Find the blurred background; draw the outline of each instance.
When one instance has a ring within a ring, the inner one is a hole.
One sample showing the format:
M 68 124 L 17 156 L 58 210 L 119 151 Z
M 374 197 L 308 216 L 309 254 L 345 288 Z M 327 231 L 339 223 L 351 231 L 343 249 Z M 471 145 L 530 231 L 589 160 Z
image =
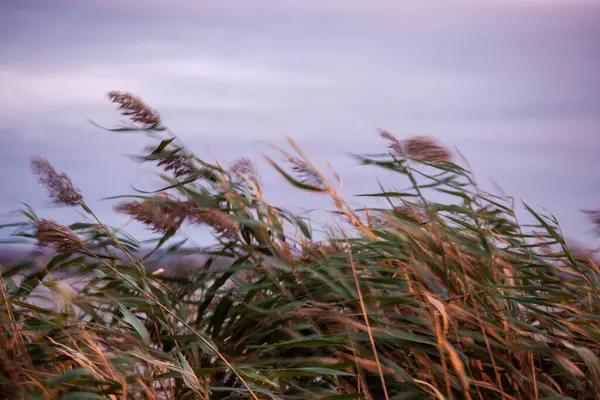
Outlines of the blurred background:
M 88 121 L 111 127 L 121 119 L 105 96 L 108 90 L 131 91 L 162 113 L 163 121 L 201 156 L 226 162 L 245 155 L 260 162 L 260 152 L 270 152 L 268 144 L 285 145 L 285 136 L 294 138 L 321 168 L 329 161 L 341 176 L 349 195 L 375 189 L 377 171 L 357 166 L 348 154 L 381 152 L 387 146 L 378 137 L 377 128 L 385 128 L 400 138 L 415 135 L 435 136 L 448 147 L 456 146 L 468 159 L 482 186 L 491 189 L 495 180 L 510 196 L 543 206 L 557 215 L 567 236 L 587 245 L 594 244 L 591 226 L 580 209 L 600 207 L 600 99 L 600 45 L 600 2 L 579 0 L 461 1 L 255 0 L 187 1 L 129 0 L 39 0 L 24 1 L 2 0 L 0 7 L 0 208 L 4 218 L 20 207 L 19 200 L 32 205 L 40 214 L 64 223 L 77 219 L 72 210 L 55 209 L 30 173 L 29 158 L 36 155 L 47 157 L 60 171 L 66 171 L 107 224 L 123 226 L 128 219 L 111 211 L 114 204 L 101 198 L 132 192 L 132 185 L 145 191 L 158 188 L 153 170 L 125 157 L 139 152 L 149 141 L 143 135 L 106 132 Z M 294 209 L 320 207 L 319 198 L 301 194 L 288 187 L 277 174 L 264 166 L 261 173 L 269 201 Z M 140 224 L 127 227 L 135 235 L 147 236 Z M 209 231 L 199 233 L 198 243 L 210 240 Z M 386 186 L 397 184 L 383 176 Z

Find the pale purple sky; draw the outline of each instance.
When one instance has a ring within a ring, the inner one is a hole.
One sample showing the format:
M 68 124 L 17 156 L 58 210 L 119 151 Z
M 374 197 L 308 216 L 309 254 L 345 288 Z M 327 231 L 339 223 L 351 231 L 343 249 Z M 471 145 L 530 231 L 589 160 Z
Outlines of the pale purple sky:
M 375 188 L 375 170 L 355 167 L 347 152 L 376 152 L 384 148 L 374 128 L 384 127 L 398 136 L 431 135 L 465 153 L 484 187 L 494 178 L 508 193 L 556 212 L 567 235 L 589 241 L 590 228 L 578 209 L 600 206 L 600 99 L 600 45 L 600 1 L 566 0 L 419 1 L 415 0 L 312 0 L 166 1 L 68 0 L 38 1 L 4 0 L 0 5 L 0 156 L 0 209 L 8 211 L 19 207 L 17 201 L 29 202 L 42 214 L 68 222 L 72 214 L 51 207 L 29 172 L 29 156 L 45 155 L 60 169 L 67 172 L 108 222 L 121 225 L 124 221 L 110 213 L 111 203 L 97 202 L 103 197 L 130 192 L 130 184 L 152 189 L 152 173 L 124 157 L 147 144 L 145 138 L 105 133 L 87 122 L 86 117 L 108 126 L 116 122 L 117 115 L 104 96 L 111 89 L 133 91 L 161 112 L 166 123 L 203 156 L 231 160 L 243 155 L 257 156 L 264 142 L 283 144 L 284 136 L 292 136 L 322 165 L 329 159 L 340 173 L 350 194 Z M 299 196 L 276 175 L 263 170 L 268 197 L 277 204 L 314 206 L 309 196 Z

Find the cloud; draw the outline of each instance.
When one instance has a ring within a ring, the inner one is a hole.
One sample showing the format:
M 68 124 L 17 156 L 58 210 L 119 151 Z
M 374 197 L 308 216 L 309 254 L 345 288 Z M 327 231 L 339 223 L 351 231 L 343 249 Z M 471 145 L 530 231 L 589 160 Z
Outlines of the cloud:
M 154 60 L 89 63 L 74 62 L 68 66 L 34 65 L 0 67 L 0 86 L 4 87 L 0 95 L 0 114 L 7 118 L 15 115 L 48 113 L 73 107 L 93 109 L 106 105 L 105 93 L 109 90 L 121 90 L 130 91 L 142 96 L 153 106 L 197 110 L 248 110 L 260 107 L 261 99 L 257 97 L 221 94 L 217 91 L 226 87 L 258 93 L 267 90 L 292 90 L 299 86 L 319 87 L 327 84 L 323 78 L 307 76 L 278 70 L 265 65 L 251 65 L 242 62 L 206 57 L 181 57 Z M 176 93 L 168 87 L 172 81 L 185 83 Z M 195 85 L 198 89 L 193 91 L 186 90 Z

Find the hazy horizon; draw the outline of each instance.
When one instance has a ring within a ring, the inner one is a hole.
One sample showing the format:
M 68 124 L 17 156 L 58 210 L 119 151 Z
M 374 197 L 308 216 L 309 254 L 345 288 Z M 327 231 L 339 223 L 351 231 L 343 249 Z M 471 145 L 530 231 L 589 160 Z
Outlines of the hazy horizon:
M 567 236 L 594 245 L 590 226 L 579 209 L 600 207 L 600 135 L 600 76 L 600 47 L 594 42 L 600 33 L 600 2 L 579 0 L 461 1 L 425 4 L 417 1 L 305 1 L 285 4 L 276 0 L 237 1 L 229 0 L 207 5 L 189 2 L 69 0 L 20 2 L 9 0 L 0 4 L 0 152 L 1 209 L 5 212 L 19 208 L 19 200 L 32 205 L 39 214 L 67 224 L 77 216 L 70 210 L 53 208 L 29 171 L 30 156 L 45 156 L 60 170 L 68 173 L 104 221 L 121 226 L 128 220 L 111 212 L 112 203 L 99 201 L 106 196 L 131 193 L 131 185 L 147 190 L 156 188 L 153 170 L 136 164 L 124 156 L 138 152 L 149 141 L 142 136 L 107 133 L 89 123 L 88 118 L 108 127 L 118 123 L 119 117 L 105 95 L 108 90 L 132 91 L 161 113 L 165 122 L 203 157 L 231 161 L 243 155 L 257 159 L 268 143 L 283 145 L 285 136 L 292 136 L 321 167 L 331 160 L 351 195 L 375 188 L 377 170 L 357 166 L 347 153 L 379 152 L 385 148 L 375 128 L 382 127 L 401 137 L 416 135 L 436 136 L 442 143 L 461 149 L 484 187 L 496 180 L 508 194 L 556 213 Z M 277 205 L 312 208 L 328 204 L 298 193 L 265 167 L 261 169 L 267 198 Z M 209 230 L 198 231 L 198 242 L 209 240 Z M 405 184 L 385 177 L 384 182 L 401 187 Z M 139 225 L 131 225 L 133 235 L 143 232 Z

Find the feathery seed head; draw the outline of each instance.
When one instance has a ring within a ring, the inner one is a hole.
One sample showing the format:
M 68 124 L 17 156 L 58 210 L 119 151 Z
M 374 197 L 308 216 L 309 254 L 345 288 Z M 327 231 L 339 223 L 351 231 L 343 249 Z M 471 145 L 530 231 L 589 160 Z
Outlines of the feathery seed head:
M 149 199 L 141 201 L 131 201 L 119 203 L 115 208 L 116 211 L 130 216 L 134 219 L 148 226 L 154 231 L 159 233 L 176 232 L 185 221 L 195 224 L 205 224 L 209 225 L 221 236 L 232 237 L 236 237 L 240 230 L 239 224 L 222 211 L 210 208 L 198 207 L 196 203 L 192 201 L 178 201 L 169 196 L 167 193 L 158 193 L 153 197 L 157 200 Z
M 403 155 L 404 153 L 401 142 L 387 130 L 380 130 L 380 136 L 389 141 L 389 148 L 394 154 L 399 155 Z
M 64 173 L 59 173 L 52 165 L 49 161 L 43 158 L 34 158 L 31 162 L 32 172 L 38 177 L 40 184 L 46 187 L 50 198 L 57 204 L 72 205 L 78 204 L 82 199 L 82 195 L 74 186 L 69 176 Z
M 322 186 L 324 183 L 323 179 L 318 172 L 311 167 L 304 161 L 298 158 L 294 157 L 288 157 L 288 161 L 290 162 L 292 170 L 297 173 L 303 183 L 315 186 Z
M 194 207 L 190 209 L 189 218 L 190 222 L 198 224 L 206 224 L 212 227 L 217 234 L 223 237 L 234 238 L 240 233 L 240 224 L 225 213 L 217 209 L 202 207 Z
M 173 153 L 159 159 L 157 165 L 163 168 L 167 172 L 172 171 L 173 175 L 177 178 L 184 176 L 190 175 L 194 172 L 194 168 L 191 166 L 189 161 L 184 155 L 180 154 L 182 151 L 178 152 L 170 152 Z M 159 155 L 167 153 L 166 151 L 153 148 L 147 148 L 151 156 Z
M 174 232 L 178 229 L 184 221 L 187 215 L 187 207 L 173 200 L 172 204 L 168 204 L 150 199 L 140 201 L 133 201 L 121 202 L 115 207 L 115 211 L 126 214 L 138 221 L 148 226 L 154 231 L 159 233 Z M 166 194 L 161 193 L 154 196 L 157 200 L 168 200 L 171 198 Z
M 52 220 L 42 219 L 38 221 L 36 234 L 36 238 L 39 246 L 44 247 L 52 247 L 60 253 L 75 253 L 85 249 L 85 244 L 69 227 L 59 224 Z
M 384 130 L 380 130 L 380 136 L 388 141 L 390 150 L 396 155 L 403 156 L 417 160 L 434 163 L 437 162 L 451 162 L 452 158 L 452 154 L 434 138 L 430 137 L 418 136 L 401 141 L 394 136 L 388 131 Z
M 250 159 L 246 157 L 242 157 L 235 162 L 231 167 L 230 170 L 234 173 L 247 177 L 255 182 L 259 182 L 259 177 L 258 170 L 256 166 Z
M 127 92 L 112 91 L 108 93 L 108 97 L 111 102 L 118 105 L 118 109 L 122 115 L 129 117 L 133 121 L 140 124 L 146 128 L 156 128 L 160 126 L 161 120 L 159 113 L 151 108 L 138 97 L 132 94 Z
M 403 147 L 406 155 L 410 158 L 426 162 L 449 162 L 453 159 L 451 153 L 434 138 L 430 137 L 417 136 L 404 141 L 404 145 Z

